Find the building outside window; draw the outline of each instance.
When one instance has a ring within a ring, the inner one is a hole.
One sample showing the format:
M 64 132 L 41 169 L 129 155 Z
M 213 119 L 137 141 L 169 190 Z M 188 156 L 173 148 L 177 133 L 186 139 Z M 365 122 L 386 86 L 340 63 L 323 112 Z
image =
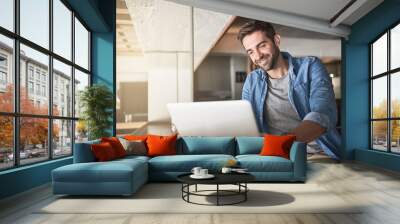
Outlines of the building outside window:
M 36 84 L 36 95 L 40 95 L 40 84 Z
M 7 66 L 7 56 L 2 54 L 0 54 L 0 67 L 2 68 L 6 68 Z
M 5 91 L 6 86 L 7 84 L 7 56 L 2 54 L 0 54 L 0 91 Z
M 43 73 L 42 74 L 41 78 L 42 76 L 42 82 L 46 83 L 44 82 L 46 82 L 46 78 L 47 74 Z
M 0 71 L 0 84 L 5 85 L 7 82 L 7 75 L 4 71 Z
M 42 84 L 42 96 L 44 96 L 45 98 L 46 94 L 46 86 L 43 86 Z
M 36 69 L 36 80 L 39 81 L 40 81 L 40 70 Z
M 34 94 L 34 85 L 32 81 L 29 81 L 28 84 L 28 88 L 29 94 Z
M 34 70 L 32 66 L 29 66 L 28 75 L 29 73 L 29 79 L 33 80 L 34 78 Z

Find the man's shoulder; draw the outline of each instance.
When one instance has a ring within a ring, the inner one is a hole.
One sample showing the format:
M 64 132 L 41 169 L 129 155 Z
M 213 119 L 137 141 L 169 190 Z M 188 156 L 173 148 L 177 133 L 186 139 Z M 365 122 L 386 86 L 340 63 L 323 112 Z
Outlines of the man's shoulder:
M 262 69 L 258 68 L 259 69 L 256 69 L 252 71 L 248 74 L 248 79 L 253 80 L 251 81 L 255 81 L 262 78 L 263 74 L 263 73 Z
M 321 64 L 321 62 L 319 58 L 315 56 L 306 56 L 302 57 L 294 57 L 292 58 L 293 62 L 299 66 L 305 65 L 308 66 L 316 65 Z

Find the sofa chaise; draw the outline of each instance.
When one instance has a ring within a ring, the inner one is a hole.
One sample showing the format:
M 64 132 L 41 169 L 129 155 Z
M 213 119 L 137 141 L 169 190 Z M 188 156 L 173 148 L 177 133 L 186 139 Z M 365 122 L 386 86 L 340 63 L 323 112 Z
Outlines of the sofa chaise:
M 217 172 L 231 160 L 236 160 L 240 167 L 247 168 L 250 173 L 254 175 L 257 182 L 304 182 L 306 178 L 306 147 L 304 143 L 294 142 L 290 151 L 290 159 L 274 156 L 259 156 L 260 151 L 263 146 L 263 137 L 182 137 L 177 140 L 176 146 L 177 154 L 173 155 L 152 157 L 142 156 L 128 156 L 121 159 L 104 162 L 96 162 L 90 146 L 100 141 L 93 141 L 75 144 L 75 149 L 72 164 L 60 167 L 52 171 L 52 185 L 54 194 L 81 195 L 132 195 L 143 185 L 148 182 L 176 181 L 176 177 L 181 174 L 190 172 L 193 167 L 199 166 L 208 169 L 212 172 Z

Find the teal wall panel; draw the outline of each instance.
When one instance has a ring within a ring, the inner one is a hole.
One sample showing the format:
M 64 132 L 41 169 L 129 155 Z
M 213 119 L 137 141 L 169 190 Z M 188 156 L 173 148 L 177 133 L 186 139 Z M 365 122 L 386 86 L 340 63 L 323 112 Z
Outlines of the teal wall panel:
M 111 28 L 109 32 L 93 32 L 91 37 L 92 49 L 91 56 L 92 54 L 92 63 L 91 67 L 92 75 L 92 83 L 100 83 L 105 85 L 109 87 L 112 92 L 114 96 L 114 105 L 116 101 L 116 41 L 115 24 L 116 12 L 115 10 L 116 6 L 115 0 L 111 0 L 109 1 L 99 1 L 98 5 L 99 9 L 104 17 L 106 22 L 109 26 Z M 116 112 L 114 106 L 113 112 L 113 116 L 109 119 L 113 120 L 113 125 L 109 129 L 110 134 L 115 136 L 116 132 L 116 117 L 115 119 Z
M 106 20 L 104 15 L 99 6 L 100 2 L 105 2 L 109 1 L 112 2 L 115 0 L 66 0 L 66 1 L 73 9 L 73 10 L 77 12 L 80 17 L 90 29 L 94 32 L 108 32 L 112 29 L 111 28 L 107 22 L 104 20 Z
M 347 41 L 343 40 L 343 77 L 342 79 L 344 87 L 343 95 L 344 109 L 343 124 L 344 130 L 343 143 L 346 159 L 353 159 L 392 170 L 398 170 L 400 162 L 399 156 L 388 154 L 384 154 L 369 150 L 370 133 L 369 116 L 369 107 L 370 103 L 369 94 L 369 44 L 386 30 L 396 23 L 400 22 L 400 0 L 386 0 L 362 18 L 351 27 L 351 34 Z
M 371 165 L 388 169 L 395 171 L 400 172 L 400 155 L 396 155 L 389 153 L 377 151 L 374 151 L 366 149 L 356 149 L 355 152 L 355 160 L 367 163 Z
M 361 45 L 347 44 L 344 53 L 346 56 L 346 67 L 345 74 L 343 77 L 343 83 L 345 90 L 345 100 L 344 102 L 345 114 L 344 118 L 346 122 L 343 122 L 346 136 L 345 136 L 343 144 L 346 150 L 345 149 L 344 159 L 354 159 L 354 148 L 358 147 L 367 148 L 369 140 L 369 83 L 369 72 L 368 45 Z
M 43 163 L 31 165 L 10 170 L 0 172 L 0 181 L 1 185 L 0 194 L 0 199 L 11 196 L 13 195 L 47 183 L 51 180 L 51 171 L 56 168 L 62 166 L 67 165 L 72 163 L 72 157 L 57 160 L 49 161 Z

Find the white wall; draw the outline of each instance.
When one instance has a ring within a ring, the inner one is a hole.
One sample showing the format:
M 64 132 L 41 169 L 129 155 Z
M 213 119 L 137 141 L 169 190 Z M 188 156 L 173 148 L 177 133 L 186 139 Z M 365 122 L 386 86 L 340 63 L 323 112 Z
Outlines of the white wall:
M 167 103 L 178 102 L 177 79 L 177 59 L 176 54 L 172 53 L 152 53 L 150 54 L 146 54 L 146 58 L 149 64 L 150 63 L 157 60 L 157 66 L 153 66 L 149 67 L 148 74 L 148 109 L 148 117 L 149 121 L 158 121 L 169 120 L 168 112 L 166 106 Z
M 177 63 L 178 67 L 177 73 L 178 77 L 177 81 L 178 91 L 178 101 L 176 102 L 192 102 L 193 100 L 193 74 L 191 64 L 192 59 L 192 55 L 189 53 L 178 53 L 178 59 Z
M 117 83 L 120 82 L 147 82 L 148 79 L 146 61 L 144 56 L 143 55 L 133 56 L 124 56 L 118 55 L 117 58 Z
M 142 78 L 145 79 L 145 73 L 147 73 L 148 87 L 148 121 L 160 121 L 169 120 L 169 114 L 166 107 L 167 103 L 182 102 L 193 102 L 193 63 L 202 59 L 202 53 L 207 52 L 219 36 L 229 20 L 232 16 L 204 10 L 196 10 L 196 20 L 193 22 L 193 11 L 190 7 L 161 0 L 126 0 L 126 4 L 133 23 L 133 27 L 139 44 L 145 59 L 146 68 L 140 77 L 140 71 L 136 73 L 135 78 L 131 77 L 132 72 L 128 69 L 121 71 L 122 76 L 129 80 Z M 197 53 L 193 61 L 193 33 L 196 34 L 196 47 Z M 137 63 L 143 63 L 140 59 Z M 130 63 L 128 67 L 133 67 Z

